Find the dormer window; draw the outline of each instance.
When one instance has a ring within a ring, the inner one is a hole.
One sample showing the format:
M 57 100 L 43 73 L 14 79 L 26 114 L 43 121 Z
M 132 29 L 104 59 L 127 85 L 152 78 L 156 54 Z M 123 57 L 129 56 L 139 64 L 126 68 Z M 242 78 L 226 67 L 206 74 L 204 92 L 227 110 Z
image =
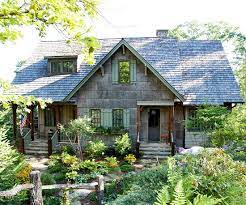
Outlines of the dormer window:
M 53 58 L 48 58 L 48 72 L 50 75 L 67 74 L 72 73 L 77 71 L 77 58 L 59 58 L 51 57 Z

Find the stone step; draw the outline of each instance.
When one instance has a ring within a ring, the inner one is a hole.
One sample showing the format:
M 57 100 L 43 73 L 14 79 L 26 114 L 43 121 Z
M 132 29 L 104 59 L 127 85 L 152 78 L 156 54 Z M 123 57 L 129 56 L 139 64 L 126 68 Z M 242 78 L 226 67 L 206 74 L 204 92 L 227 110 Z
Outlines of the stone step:
M 161 148 L 157 147 L 159 148 L 147 147 L 140 147 L 139 150 L 142 151 L 171 151 L 171 148 L 169 147 Z
M 43 148 L 47 148 L 48 146 L 48 144 L 44 144 L 38 145 L 34 144 L 36 145 L 32 144 L 26 144 L 26 147 L 32 147 L 30 148 L 34 147 Z
M 140 158 L 145 159 L 157 159 L 158 156 L 158 159 L 167 159 L 170 155 L 165 156 L 153 155 L 144 155 Z
M 46 156 L 48 155 L 48 151 L 40 150 L 33 150 L 25 149 L 25 154 L 29 155 L 33 155 Z
M 30 150 L 37 151 L 41 150 L 42 151 L 48 151 L 48 147 L 26 147 L 25 150 Z
M 169 155 L 172 153 L 170 152 L 143 152 L 144 155 L 157 155 L 164 156 Z
M 32 141 L 34 142 L 29 142 L 28 145 L 33 146 L 48 146 L 48 143 L 46 142 L 40 142 Z
M 161 143 L 140 143 L 140 146 L 143 147 L 170 147 L 170 145 L 169 144 Z

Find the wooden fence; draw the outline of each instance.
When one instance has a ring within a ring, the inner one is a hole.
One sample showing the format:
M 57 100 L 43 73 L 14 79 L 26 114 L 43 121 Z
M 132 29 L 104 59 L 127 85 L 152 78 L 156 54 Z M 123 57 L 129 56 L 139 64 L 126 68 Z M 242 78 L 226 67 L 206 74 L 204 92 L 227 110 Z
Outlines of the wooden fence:
M 30 205 L 43 205 L 43 203 L 42 190 L 59 189 L 87 189 L 97 193 L 98 204 L 101 205 L 103 204 L 104 192 L 104 177 L 100 175 L 100 176 L 97 177 L 97 182 L 78 184 L 62 184 L 46 185 L 42 185 L 41 180 L 41 175 L 39 171 L 32 171 L 30 175 L 30 179 L 31 183 L 18 185 L 9 190 L 5 191 L 0 191 L 0 197 L 9 197 L 14 196 L 20 192 L 24 190 L 30 190 Z

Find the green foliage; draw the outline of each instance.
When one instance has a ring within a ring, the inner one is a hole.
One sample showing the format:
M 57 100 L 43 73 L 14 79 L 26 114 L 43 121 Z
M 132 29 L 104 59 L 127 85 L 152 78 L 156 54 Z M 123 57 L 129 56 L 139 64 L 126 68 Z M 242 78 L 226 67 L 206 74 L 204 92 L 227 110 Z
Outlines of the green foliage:
M 167 164 L 158 167 L 145 170 L 137 175 L 131 174 L 126 174 L 119 183 L 115 182 L 106 187 L 106 194 L 107 204 L 111 205 L 116 204 L 149 204 L 162 205 L 167 204 L 178 205 L 182 204 L 189 205 L 193 204 L 200 205 L 223 204 L 229 204 L 238 205 L 246 203 L 246 186 L 245 173 L 246 167 L 245 163 L 235 161 L 221 149 L 214 149 L 210 148 L 197 155 L 179 155 L 169 158 Z
M 88 160 L 80 161 L 75 155 L 71 155 L 65 152 L 62 153 L 58 155 L 52 155 L 49 162 L 48 173 L 52 174 L 53 177 L 56 182 L 61 182 L 67 181 L 72 182 L 83 183 L 95 178 L 98 175 L 108 173 L 109 170 L 108 161 L 102 161 Z
M 12 118 L 12 110 L 10 108 L 4 109 L 5 108 L 0 108 L 0 128 L 4 128 L 6 130 L 6 134 L 7 138 L 10 142 L 13 142 L 13 126 L 12 121 L 13 123 Z
M 234 149 L 234 151 L 236 147 L 245 147 L 245 143 L 246 129 L 246 106 L 245 104 L 232 109 L 231 113 L 227 115 L 223 122 L 221 127 L 218 129 L 214 130 L 211 134 L 212 143 L 216 146 L 222 147 L 223 145 L 227 145 Z
M 159 191 L 157 196 L 156 199 L 156 203 L 155 201 L 154 205 L 165 205 L 170 202 L 170 196 L 168 191 L 168 187 L 167 186 L 163 186 L 161 190 Z
M 115 140 L 115 149 L 118 154 L 122 155 L 126 155 L 129 151 L 131 148 L 131 141 L 128 135 L 128 133 L 125 134 Z
M 120 166 L 121 173 L 122 172 L 130 172 L 135 170 L 134 166 L 133 166 L 130 164 L 124 164 Z
M 195 117 L 193 118 L 188 119 L 187 126 L 189 128 L 191 128 L 197 124 L 199 124 L 200 127 L 202 131 L 207 132 L 209 132 L 217 128 L 219 128 L 222 126 L 225 119 L 229 112 L 226 107 L 209 105 L 203 105 L 199 107 L 198 108 L 195 112 Z
M 14 41 L 22 35 L 23 26 L 33 26 L 39 33 L 41 37 L 45 36 L 48 27 L 53 26 L 58 32 L 63 34 L 67 38 L 68 42 L 75 41 L 84 45 L 83 51 L 86 55 L 86 60 L 91 63 L 94 62 L 92 53 L 99 45 L 98 41 L 93 37 L 87 37 L 92 25 L 89 23 L 88 19 L 92 19 L 98 14 L 97 10 L 98 0 L 85 0 L 81 1 L 77 0 L 73 1 L 59 0 L 31 0 L 27 2 L 19 0 L 12 1 L 6 0 L 0 1 L 0 42 Z
M 213 198 L 213 197 L 205 195 L 200 195 L 199 193 L 196 197 L 195 199 L 194 197 L 193 205 L 213 205 L 220 204 L 221 200 Z
M 229 156 L 219 149 L 208 149 L 196 156 L 188 155 L 182 156 L 178 156 L 176 158 L 170 158 L 168 161 L 169 170 L 168 171 L 168 190 L 172 197 L 172 202 L 178 201 L 181 199 L 180 204 L 185 196 L 186 203 L 191 202 L 198 204 L 205 200 L 205 198 L 210 198 L 211 204 L 217 204 L 221 202 L 224 204 L 243 204 L 246 202 L 244 198 L 245 196 L 245 170 L 246 166 L 244 163 L 234 162 Z M 237 196 L 234 196 L 235 192 L 239 192 Z M 181 179 L 183 184 L 181 189 Z M 184 192 L 184 196 L 180 193 Z
M 186 199 L 183 187 L 183 183 L 181 179 L 177 184 L 174 190 L 174 199 L 171 204 L 174 205 L 185 205 L 186 203 Z
M 167 171 L 166 167 L 160 166 L 148 169 L 147 169 L 137 174 L 133 173 L 129 173 L 124 175 L 119 182 L 115 181 L 108 185 L 106 185 L 105 196 L 108 205 L 123 205 L 127 204 L 129 205 L 142 204 L 140 205 L 152 204 L 155 200 L 156 195 L 156 191 L 160 189 L 167 179 L 166 174 L 167 176 Z
M 86 139 L 90 138 L 94 132 L 94 129 L 91 124 L 91 119 L 86 116 L 82 118 L 78 118 L 74 120 L 70 121 L 67 127 L 61 127 L 61 132 L 65 134 L 69 137 L 71 142 L 73 141 L 75 142 L 77 138 L 77 140 L 78 150 L 80 159 L 83 160 L 83 141 Z
M 93 140 L 95 141 L 90 141 L 87 146 L 86 145 L 85 151 L 88 157 L 89 156 L 91 158 L 98 158 L 103 156 L 107 148 L 107 147 L 103 141 L 101 140 Z
M 106 157 L 105 160 L 107 164 L 108 167 L 113 168 L 114 168 L 118 166 L 118 162 L 116 157 Z
M 82 117 L 84 118 L 78 118 L 74 120 L 70 121 L 70 122 L 67 127 L 63 127 L 61 128 L 62 132 L 63 132 L 69 136 L 86 137 L 90 137 L 94 132 L 94 130 L 91 125 L 91 119 L 87 117 Z
M 193 39 L 212 40 L 220 40 L 228 46 L 225 46 L 231 49 L 233 46 L 233 62 L 237 67 L 236 74 L 238 78 L 242 96 L 246 99 L 246 60 L 246 36 L 240 31 L 239 27 L 233 26 L 227 23 L 223 22 L 214 22 L 200 23 L 196 21 L 187 22 L 178 26 L 172 30 L 169 31 L 169 35 L 173 37 L 177 38 L 181 40 Z
M 28 165 L 25 161 L 23 157 L 11 146 L 9 142 L 6 138 L 6 131 L 2 128 L 0 128 L 0 182 L 0 190 L 5 190 L 10 189 L 16 185 L 24 182 L 28 182 L 26 180 L 30 172 L 30 169 Z M 27 201 L 28 197 L 27 193 L 28 192 L 24 191 L 18 194 L 14 197 L 4 199 L 0 197 L 0 204 L 13 205 L 11 204 L 21 205 Z

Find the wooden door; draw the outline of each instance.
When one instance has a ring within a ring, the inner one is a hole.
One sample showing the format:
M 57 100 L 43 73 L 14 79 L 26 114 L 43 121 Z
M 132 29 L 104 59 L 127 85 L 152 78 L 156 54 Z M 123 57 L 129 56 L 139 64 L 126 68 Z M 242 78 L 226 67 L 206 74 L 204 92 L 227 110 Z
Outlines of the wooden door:
M 151 142 L 159 142 L 160 140 L 160 109 L 150 109 L 149 113 L 148 124 L 148 141 Z

